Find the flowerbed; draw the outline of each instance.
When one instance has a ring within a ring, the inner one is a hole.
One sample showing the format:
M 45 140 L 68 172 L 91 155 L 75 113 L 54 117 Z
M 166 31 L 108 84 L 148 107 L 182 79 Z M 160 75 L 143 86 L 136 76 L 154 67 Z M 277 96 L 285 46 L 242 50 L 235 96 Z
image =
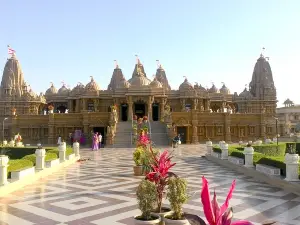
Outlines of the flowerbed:
M 253 159 L 253 163 L 254 165 L 258 164 L 262 164 L 278 168 L 281 170 L 281 175 L 286 176 L 286 164 L 284 163 L 285 157 L 283 156 L 271 156 L 257 152 L 254 152 Z M 237 148 L 234 146 L 232 146 L 228 148 L 228 155 L 231 156 L 239 158 L 245 159 L 245 157 L 243 153 L 243 148 L 239 147 Z M 220 148 L 216 146 L 213 146 L 213 151 L 217 153 L 221 153 L 222 152 Z M 299 166 L 299 171 L 298 169 L 299 178 L 300 180 L 300 164 Z M 286 144 L 284 143 L 283 143 L 284 145 Z M 253 147 L 255 150 L 254 146 Z

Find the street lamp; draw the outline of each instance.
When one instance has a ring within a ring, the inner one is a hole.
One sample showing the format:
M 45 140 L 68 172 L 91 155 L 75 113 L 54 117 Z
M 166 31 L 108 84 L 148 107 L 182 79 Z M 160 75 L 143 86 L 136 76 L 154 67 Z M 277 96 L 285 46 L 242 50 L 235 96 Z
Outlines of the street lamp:
M 278 118 L 276 117 L 273 118 L 276 120 L 276 136 L 277 146 L 277 150 L 278 148 L 278 135 L 279 137 L 278 132 Z
M 4 126 L 5 120 L 9 119 L 7 117 L 3 119 L 3 121 L 2 126 L 3 124 L 2 129 L 2 144 L 4 141 Z

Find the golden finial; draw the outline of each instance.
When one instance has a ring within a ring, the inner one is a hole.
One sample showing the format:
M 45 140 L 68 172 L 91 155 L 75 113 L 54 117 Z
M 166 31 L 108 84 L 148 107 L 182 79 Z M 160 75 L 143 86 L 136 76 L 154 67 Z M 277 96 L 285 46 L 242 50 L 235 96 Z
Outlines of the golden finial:
M 62 86 L 65 86 L 65 82 L 63 81 L 61 82 Z
M 161 65 L 159 60 L 156 60 L 157 66 L 159 68 L 161 68 Z
M 141 64 L 140 61 L 139 56 L 137 54 L 135 55 L 137 62 L 138 65 Z
M 55 86 L 54 85 L 54 83 L 52 82 L 50 82 L 51 87 Z
M 185 76 L 182 77 L 186 80 L 184 81 L 187 81 L 187 77 Z
M 90 76 L 92 82 L 94 80 L 93 76 Z

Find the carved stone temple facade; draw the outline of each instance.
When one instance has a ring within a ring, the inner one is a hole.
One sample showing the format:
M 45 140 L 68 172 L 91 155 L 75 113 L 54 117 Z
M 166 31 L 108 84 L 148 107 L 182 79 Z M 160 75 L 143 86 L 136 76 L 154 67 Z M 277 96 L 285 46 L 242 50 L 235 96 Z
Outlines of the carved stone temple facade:
M 248 91 L 247 87 L 240 93 L 231 94 L 225 84 L 219 89 L 213 84 L 211 88 L 207 89 L 198 84 L 192 85 L 186 78 L 177 90 L 172 90 L 169 84 L 166 72 L 160 64 L 157 69 L 155 78 L 151 80 L 147 77 L 144 67 L 141 62 L 137 61 L 130 79 L 126 80 L 119 65 L 114 68 L 110 83 L 107 89 L 101 89 L 96 80 L 92 76 L 89 83 L 85 85 L 80 83 L 71 90 L 64 85 L 58 89 L 52 84 L 46 92 L 39 95 L 35 94 L 25 82 L 19 60 L 14 54 L 5 64 L 1 85 L 0 114 L 5 127 L 4 134 L 6 139 L 19 132 L 22 136 L 25 143 L 35 143 L 39 141 L 43 143 L 54 144 L 60 134 L 64 139 L 75 130 L 81 130 L 85 136 L 89 137 L 92 131 L 102 132 L 109 143 L 113 143 L 116 129 L 119 123 L 131 123 L 134 114 L 140 117 L 147 115 L 151 123 L 164 123 L 169 130 L 170 138 L 177 133 L 183 134 L 183 143 L 193 143 L 204 142 L 209 139 L 216 141 L 223 140 L 228 141 L 253 140 L 259 138 L 271 137 L 275 136 L 276 89 L 274 85 L 271 68 L 267 59 L 262 55 L 257 59 Z M 116 106 L 115 115 L 111 109 L 112 105 Z M 116 114 L 118 118 L 112 123 L 113 118 Z

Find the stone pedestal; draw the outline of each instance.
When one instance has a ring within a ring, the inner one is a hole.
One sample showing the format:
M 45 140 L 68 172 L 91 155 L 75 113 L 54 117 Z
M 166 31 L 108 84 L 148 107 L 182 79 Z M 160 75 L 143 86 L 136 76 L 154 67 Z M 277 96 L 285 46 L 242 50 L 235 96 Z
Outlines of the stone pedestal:
M 211 155 L 212 154 L 213 146 L 211 141 L 207 141 L 206 143 L 207 149 L 207 155 Z
M 286 176 L 285 180 L 290 181 L 299 181 L 299 176 L 298 172 L 299 164 L 299 155 L 297 154 L 291 154 L 287 153 L 285 156 L 286 172 Z
M 0 155 L 0 186 L 4 185 L 8 183 L 7 180 L 7 169 L 9 160 L 8 156 L 4 155 Z
M 222 150 L 224 144 L 226 144 L 226 142 L 225 141 L 221 141 L 219 142 L 219 146 Z
M 228 159 L 228 144 L 224 143 L 222 143 L 222 146 L 221 151 L 222 151 L 221 155 L 221 159 L 226 160 Z
M 64 162 L 66 159 L 66 144 L 67 143 L 63 142 L 59 145 L 58 150 L 59 148 L 59 155 L 60 163 Z
M 36 157 L 36 167 L 35 165 L 36 170 L 43 170 L 45 167 L 45 157 L 46 153 L 45 149 L 41 148 L 40 149 L 36 149 L 35 153 Z
M 254 151 L 253 147 L 245 147 L 244 150 L 244 152 L 243 152 L 245 156 L 245 167 L 252 168 L 250 167 L 254 167 L 253 162 L 253 157 Z
M 73 145 L 73 151 L 75 155 L 75 157 L 80 157 L 80 155 L 79 150 L 80 146 L 78 142 L 74 142 Z

